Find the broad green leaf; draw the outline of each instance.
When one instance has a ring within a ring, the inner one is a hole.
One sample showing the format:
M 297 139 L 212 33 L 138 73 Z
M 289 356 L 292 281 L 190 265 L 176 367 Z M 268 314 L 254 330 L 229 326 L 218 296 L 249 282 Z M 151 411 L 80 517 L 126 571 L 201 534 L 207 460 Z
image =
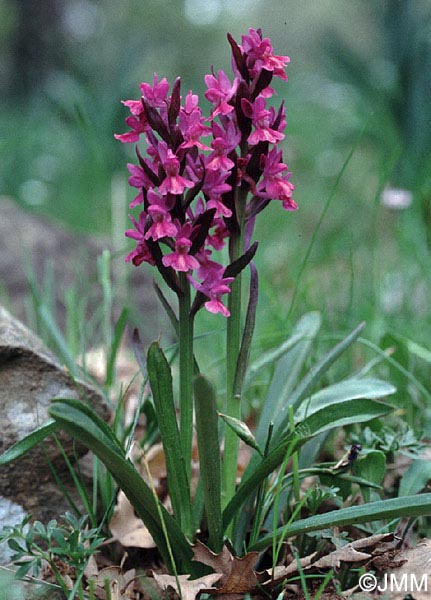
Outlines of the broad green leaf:
M 285 527 L 281 527 L 272 534 L 264 537 L 248 549 L 248 551 L 262 551 L 273 543 L 273 534 L 277 537 L 293 537 L 307 533 L 324 529 L 330 527 L 339 527 L 370 522 L 380 520 L 388 521 L 393 519 L 405 517 L 416 517 L 426 515 L 431 515 L 431 494 L 421 494 L 417 495 L 378 501 L 358 506 L 343 508 L 296 521 Z
M 431 478 L 431 463 L 429 460 L 421 459 L 416 459 L 411 464 L 403 476 L 400 483 L 398 495 L 401 496 L 406 496 L 420 492 L 425 488 Z
M 360 399 L 327 406 L 308 417 L 296 426 L 294 431 L 285 435 L 279 443 L 271 450 L 266 458 L 250 472 L 248 476 L 243 478 L 237 491 L 223 512 L 224 527 L 226 527 L 238 511 L 243 503 L 274 470 L 281 465 L 287 453 L 291 454 L 297 450 L 309 439 L 322 432 L 354 423 L 365 422 L 387 414 L 394 409 L 390 406 L 374 400 Z
M 169 492 L 175 516 L 181 523 L 183 530 L 192 534 L 192 525 L 190 491 L 177 421 L 173 394 L 171 370 L 168 362 L 158 343 L 154 342 L 149 348 L 147 358 L 147 365 L 148 375 L 153 396 L 154 404 L 166 460 L 167 475 Z
M 300 421 L 304 419 L 306 415 L 310 415 L 328 405 L 361 398 L 370 399 L 377 399 L 396 393 L 396 388 L 392 385 L 376 378 L 366 377 L 360 379 L 356 378 L 348 379 L 329 386 L 312 395 L 309 400 L 303 403 L 295 414 L 295 420 Z
M 58 429 L 58 425 L 55 420 L 51 419 L 36 429 L 27 436 L 6 450 L 0 457 L 0 466 L 19 459 L 40 443 L 47 437 Z
M 382 481 L 386 471 L 386 458 L 384 453 L 379 450 L 372 450 L 353 463 L 353 472 L 359 477 L 376 484 L 380 484 Z M 371 499 L 371 491 L 369 487 L 361 488 L 365 502 L 369 502 Z
M 192 552 L 190 545 L 185 537 L 176 521 L 156 499 L 152 491 L 129 460 L 119 450 L 119 443 L 115 444 L 104 431 L 104 422 L 94 413 L 88 413 L 83 406 L 79 407 L 72 400 L 55 401 L 48 411 L 56 421 L 58 426 L 87 446 L 105 465 L 128 498 L 138 515 L 148 528 L 166 565 L 172 570 L 173 569 L 163 528 L 160 518 L 161 513 L 165 525 L 175 559 L 177 569 L 183 572 L 199 574 L 199 570 L 191 560 Z
M 194 378 L 194 388 L 197 436 L 199 455 L 200 473 L 205 503 L 205 511 L 210 539 L 210 546 L 215 553 L 221 552 L 223 545 L 222 516 L 221 505 L 221 463 L 218 430 L 218 415 L 216 405 L 216 398 L 214 389 L 210 381 L 201 375 Z

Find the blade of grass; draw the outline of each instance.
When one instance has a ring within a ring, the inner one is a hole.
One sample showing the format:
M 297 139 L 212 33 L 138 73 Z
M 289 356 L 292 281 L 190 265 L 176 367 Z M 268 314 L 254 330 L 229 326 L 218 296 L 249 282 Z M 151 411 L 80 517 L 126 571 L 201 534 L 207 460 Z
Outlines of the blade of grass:
M 321 227 L 327 212 L 331 205 L 341 180 L 355 152 L 359 145 L 366 130 L 370 116 L 369 115 L 340 170 L 333 187 L 329 194 L 316 226 L 314 229 L 310 243 L 308 247 L 299 271 L 295 282 L 293 295 L 287 315 L 286 320 L 289 320 L 292 314 L 303 274 L 307 265 Z

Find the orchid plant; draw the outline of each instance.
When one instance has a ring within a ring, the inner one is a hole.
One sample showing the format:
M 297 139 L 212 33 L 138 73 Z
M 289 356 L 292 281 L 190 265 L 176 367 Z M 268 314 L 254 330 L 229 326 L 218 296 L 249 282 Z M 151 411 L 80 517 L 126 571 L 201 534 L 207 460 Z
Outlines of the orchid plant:
M 233 74 L 231 78 L 222 70 L 205 75 L 206 90 L 205 96 L 212 106 L 210 115 L 204 118 L 196 93 L 188 92 L 182 105 L 179 77 L 175 82 L 169 95 L 169 82 L 154 75 L 153 85 L 141 83 L 141 99 L 124 101 L 132 114 L 125 120 L 131 131 L 114 137 L 125 143 L 145 142 L 147 156 L 143 157 L 137 145 L 138 164 L 128 164 L 130 185 L 140 190 L 130 206 L 141 208 L 139 218 L 130 217 L 134 227 L 125 234 L 136 241 L 136 248 L 125 258 L 136 266 L 145 262 L 157 268 L 166 283 L 178 296 L 179 377 L 180 437 L 187 473 L 190 474 L 193 416 L 192 382 L 193 372 L 193 322 L 197 312 L 203 307 L 211 313 L 220 313 L 227 318 L 227 340 L 226 349 L 227 383 L 226 414 L 231 417 L 240 418 L 241 383 L 246 364 L 249 348 L 251 335 L 241 338 L 241 272 L 252 259 L 258 245 L 251 243 L 256 216 L 273 200 L 280 200 L 284 210 L 296 210 L 297 206 L 292 197 L 294 188 L 279 145 L 285 136 L 283 132 L 286 126 L 284 102 L 276 109 L 268 103 L 275 93 L 270 85 L 274 76 L 287 81 L 285 69 L 290 57 L 275 55 L 270 40 L 262 37 L 261 30 L 250 29 L 239 46 L 230 34 L 228 39 L 231 46 Z M 223 466 L 223 505 L 227 504 L 235 490 L 238 438 L 229 427 L 226 432 Z M 257 296 L 257 274 L 251 263 L 250 306 L 248 321 L 253 322 Z M 228 244 L 229 263 L 223 265 L 219 252 Z
M 251 28 L 239 44 L 228 34 L 232 55 L 232 76 L 221 70 L 205 75 L 206 98 L 211 104 L 210 116 L 204 117 L 197 95 L 190 91 L 182 99 L 179 78 L 171 88 L 167 80 L 154 75 L 153 84 L 141 83 L 141 99 L 123 101 L 131 114 L 125 119 L 130 131 L 115 136 L 123 143 L 136 143 L 137 164 L 128 164 L 130 185 L 139 191 L 129 207 L 139 210 L 125 234 L 137 243 L 125 260 L 136 266 L 146 263 L 157 269 L 168 288 L 178 297 L 178 307 L 173 309 L 161 287 L 155 287 L 179 339 L 179 387 L 175 398 L 171 366 L 158 342 L 149 345 L 146 363 L 136 354 L 148 382 L 166 461 L 171 512 L 160 501 L 149 477 L 144 478 L 129 457 L 131 437 L 125 443 L 84 401 L 55 398 L 49 410 L 51 419 L 0 456 L 0 466 L 16 459 L 60 428 L 87 446 L 107 468 L 149 530 L 169 572 L 198 576 L 207 571 L 194 553 L 197 534 L 218 554 L 228 538 L 236 552 L 263 551 L 272 544 L 275 562 L 285 539 L 327 527 L 431 513 L 431 494 L 370 502 L 297 520 L 302 505 L 300 480 L 312 473 L 332 478 L 337 469 L 313 467 L 323 436 L 335 428 L 369 421 L 389 414 L 393 407 L 381 399 L 395 393 L 395 387 L 367 375 L 374 361 L 354 375 L 319 390 L 319 382 L 328 369 L 362 335 L 363 323 L 326 353 L 304 374 L 306 360 L 320 327 L 319 313 L 304 314 L 286 341 L 248 366 L 258 295 L 258 275 L 253 260 L 258 244 L 252 241 L 256 217 L 275 199 L 287 211 L 297 210 L 290 175 L 280 147 L 287 121 L 283 101 L 276 109 L 270 102 L 275 93 L 270 83 L 275 76 L 285 81 L 289 57 L 275 55 L 270 40 Z M 194 348 L 194 320 L 201 309 L 226 317 L 226 397 L 222 417 L 227 427 L 222 428 L 213 384 L 201 374 Z M 276 366 L 254 435 L 241 420 L 241 396 L 257 371 Z M 361 487 L 377 489 L 383 472 L 368 461 L 365 478 L 339 475 Z M 236 487 L 238 452 L 240 438 L 254 451 L 240 482 Z M 194 423 L 199 453 L 199 484 L 192 494 L 191 469 Z M 297 504 L 280 527 L 280 496 L 290 490 Z M 250 273 L 247 313 L 242 316 L 242 276 L 246 268 Z M 308 442 L 307 460 L 300 470 L 297 451 Z M 293 473 L 285 473 L 290 459 Z

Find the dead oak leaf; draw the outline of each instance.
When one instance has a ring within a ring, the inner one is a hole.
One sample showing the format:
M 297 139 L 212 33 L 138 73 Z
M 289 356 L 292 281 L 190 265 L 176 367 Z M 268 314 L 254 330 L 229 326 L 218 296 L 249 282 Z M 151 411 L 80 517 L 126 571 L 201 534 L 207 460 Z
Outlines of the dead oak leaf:
M 197 579 L 190 580 L 188 575 L 180 575 L 176 578 L 175 576 L 163 574 L 158 574 L 153 572 L 153 577 L 157 585 L 162 593 L 170 587 L 184 600 L 195 600 L 198 594 L 202 591 L 208 592 L 211 588 L 212 591 L 214 585 L 220 578 L 220 574 L 215 573 L 203 576 Z
M 213 552 L 199 541 L 193 546 L 194 560 L 202 563 L 213 568 L 215 572 L 221 575 L 220 582 L 220 588 L 207 591 L 211 594 L 241 594 L 253 591 L 259 582 L 258 576 L 254 569 L 258 556 L 258 552 L 251 552 L 240 558 L 233 556 L 225 545 L 221 553 L 217 554 Z

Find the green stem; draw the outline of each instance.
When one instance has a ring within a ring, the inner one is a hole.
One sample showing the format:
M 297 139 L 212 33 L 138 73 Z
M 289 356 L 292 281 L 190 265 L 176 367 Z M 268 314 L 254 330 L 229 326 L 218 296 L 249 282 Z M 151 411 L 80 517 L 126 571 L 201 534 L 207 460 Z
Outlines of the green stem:
M 235 376 L 241 341 L 241 274 L 238 274 L 232 283 L 228 306 L 230 312 L 230 316 L 227 321 L 226 354 L 226 395 L 227 399 L 226 408 L 226 414 L 237 419 L 241 419 L 241 390 L 234 390 Z M 235 432 L 228 427 L 225 431 L 225 437 L 222 479 L 222 507 L 226 506 L 234 494 L 235 488 L 238 455 L 239 439 Z M 237 195 L 237 213 L 239 225 L 239 232 L 231 236 L 230 261 L 232 262 L 239 258 L 243 252 L 244 240 L 246 192 L 240 189 Z
M 179 375 L 180 387 L 179 399 L 180 411 L 180 433 L 182 449 L 185 462 L 188 479 L 190 482 L 191 466 L 193 423 L 193 390 L 192 386 L 193 370 L 193 319 L 190 315 L 191 300 L 190 291 L 190 286 L 185 273 L 181 273 L 180 278 L 182 293 L 179 297 L 179 365 L 180 371 Z

